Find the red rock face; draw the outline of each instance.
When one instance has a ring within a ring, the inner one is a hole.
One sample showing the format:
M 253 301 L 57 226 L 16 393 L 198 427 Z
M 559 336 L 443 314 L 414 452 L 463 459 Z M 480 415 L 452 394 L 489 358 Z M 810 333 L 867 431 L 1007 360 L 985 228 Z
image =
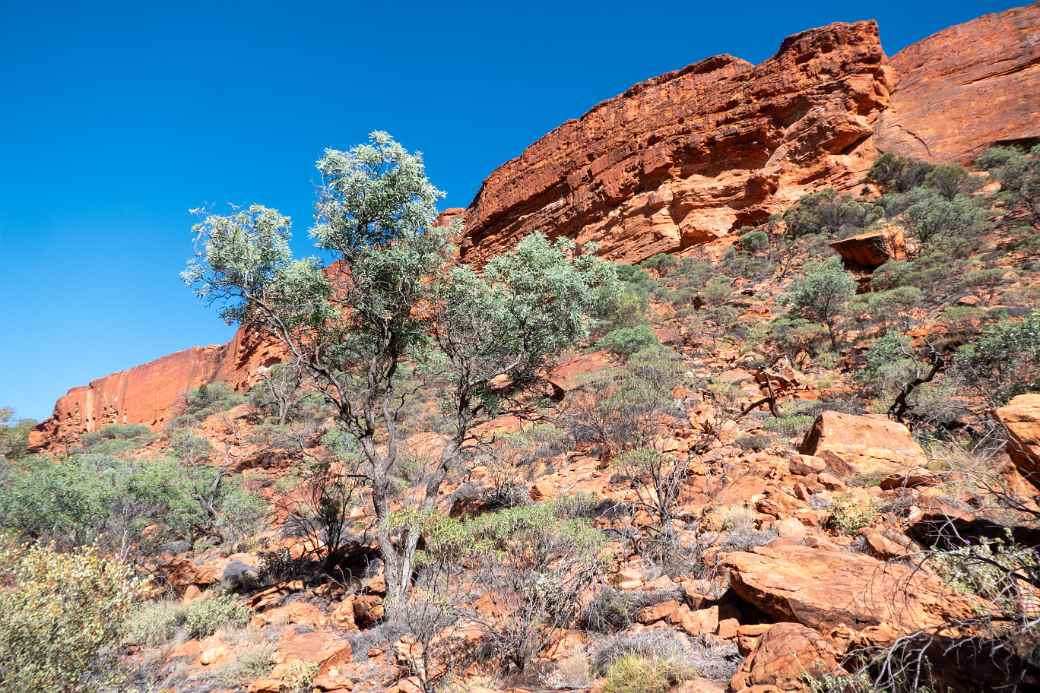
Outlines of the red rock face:
M 877 144 L 879 149 L 926 159 L 968 162 L 992 144 L 1003 142 L 1032 142 L 1040 140 L 1040 5 L 1032 5 L 984 16 L 970 22 L 949 28 L 904 49 L 891 58 L 891 64 L 898 76 L 890 106 L 879 122 Z
M 52 417 L 41 423 L 31 435 L 30 444 L 38 449 L 66 443 L 81 433 L 100 429 L 109 424 L 138 423 L 158 428 L 178 415 L 188 391 L 206 383 L 223 380 L 237 389 L 244 389 L 253 383 L 258 367 L 280 361 L 283 353 L 276 344 L 262 340 L 247 330 L 239 329 L 229 343 L 219 346 L 195 347 L 168 355 L 145 364 L 98 379 L 85 386 L 73 388 L 57 401 Z
M 875 22 L 835 24 L 788 38 L 774 57 L 757 66 L 729 56 L 714 57 L 641 83 L 553 131 L 489 176 L 467 212 L 463 259 L 480 263 L 512 246 L 519 238 L 534 231 L 599 243 L 603 254 L 623 261 L 637 261 L 661 252 L 672 252 L 728 234 L 743 225 L 760 222 L 812 189 L 850 186 L 873 161 L 872 135 L 875 122 L 888 102 L 888 73 Z

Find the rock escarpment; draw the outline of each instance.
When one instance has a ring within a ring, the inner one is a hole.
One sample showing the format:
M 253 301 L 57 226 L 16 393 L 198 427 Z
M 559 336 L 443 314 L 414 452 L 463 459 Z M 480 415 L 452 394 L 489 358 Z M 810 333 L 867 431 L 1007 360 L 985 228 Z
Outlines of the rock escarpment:
M 844 188 L 854 183 L 874 160 L 873 128 L 889 99 L 889 73 L 875 22 L 831 25 L 786 38 L 776 56 L 757 66 L 727 55 L 714 57 L 641 83 L 549 133 L 488 177 L 467 212 L 463 259 L 480 263 L 512 246 L 520 238 L 536 230 L 600 244 L 602 254 L 619 260 L 637 261 L 661 252 L 672 252 L 728 234 L 743 225 L 761 222 L 810 190 L 830 185 Z
M 878 128 L 877 146 L 883 150 L 930 160 L 971 161 L 990 145 L 997 143 L 1032 143 L 1040 141 L 1040 5 L 1032 5 L 982 17 L 942 31 L 900 51 L 889 61 L 897 78 L 890 106 L 882 115 Z
M 70 436 L 99 429 L 111 424 L 140 423 L 157 428 L 177 416 L 188 391 L 206 383 L 224 381 L 237 388 L 251 384 L 259 367 L 281 361 L 283 353 L 277 345 L 262 339 L 245 329 L 239 329 L 227 345 L 196 347 L 173 353 L 147 363 L 97 379 L 87 385 L 70 389 L 56 404 L 52 416 L 38 426 L 31 436 L 30 444 L 35 447 L 59 445 Z

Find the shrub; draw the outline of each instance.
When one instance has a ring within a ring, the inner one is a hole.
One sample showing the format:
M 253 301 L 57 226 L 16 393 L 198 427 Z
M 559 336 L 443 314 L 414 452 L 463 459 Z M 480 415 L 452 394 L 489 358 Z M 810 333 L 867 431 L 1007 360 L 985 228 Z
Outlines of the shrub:
M 476 583 L 493 592 L 504 610 L 504 618 L 486 618 L 479 614 L 473 614 L 484 630 L 487 644 L 508 668 L 524 671 L 531 660 L 551 639 L 556 629 L 568 627 L 582 611 L 581 596 L 600 572 L 599 552 L 606 539 L 583 519 L 560 519 L 553 503 L 523 506 L 485 514 L 464 522 L 441 517 L 427 529 L 427 552 L 424 562 L 428 567 L 441 566 L 453 571 L 460 562 L 473 567 Z
M 591 442 L 597 445 L 601 454 L 605 456 L 645 445 L 655 436 L 663 415 L 678 412 L 671 392 L 681 381 L 680 363 L 675 353 L 668 349 L 661 348 L 641 351 L 630 357 L 624 369 L 614 369 L 599 375 L 585 386 L 567 396 L 561 418 L 574 441 Z
M 626 655 L 615 661 L 608 669 L 604 689 L 605 693 L 663 693 L 682 680 L 682 671 L 677 669 L 673 663 L 667 660 L 630 655 Z
M 175 427 L 194 425 L 214 414 L 228 410 L 244 402 L 245 398 L 224 382 L 218 381 L 202 385 L 186 393 L 183 413 L 170 424 Z
M 688 474 L 688 463 L 684 460 L 667 455 L 648 447 L 641 447 L 624 452 L 614 461 L 621 473 L 629 477 L 635 486 L 638 505 L 655 517 L 659 531 L 668 531 L 673 512 L 678 501 L 681 488 Z
M 993 176 L 1000 181 L 1002 189 L 1001 193 L 1012 207 L 1024 209 L 1030 216 L 1034 222 L 1040 220 L 1040 145 L 1036 145 L 1028 152 L 1012 147 L 999 147 L 991 148 L 980 157 L 977 164 L 983 168 L 991 171 Z
M 679 260 L 675 255 L 664 253 L 659 253 L 641 262 L 640 266 L 644 268 L 654 270 L 663 275 L 667 274 L 672 270 L 679 266 Z
M 277 662 L 275 649 L 271 645 L 263 644 L 238 652 L 233 660 L 219 669 L 216 673 L 219 680 L 227 686 L 239 686 L 265 676 Z
M 770 436 L 761 434 L 740 435 L 735 441 L 739 447 L 745 450 L 761 451 L 769 447 L 773 442 Z
M 959 195 L 971 193 L 977 186 L 975 178 L 962 166 L 955 164 L 940 164 L 932 167 L 924 179 L 924 185 L 935 190 L 945 198 L 951 200 Z
M 955 356 L 954 367 L 959 377 L 994 401 L 1001 404 L 1018 394 L 1040 390 L 1040 310 L 1035 310 L 1023 319 L 1005 319 L 985 329 L 975 341 L 960 348 Z
M 44 457 L 27 458 L 23 463 L 0 471 L 0 528 L 13 530 L 30 539 L 56 541 L 67 547 L 99 542 L 103 546 L 128 554 L 137 543 L 145 550 L 155 543 L 175 539 L 195 539 L 209 534 L 226 539 L 251 531 L 266 513 L 266 507 L 261 499 L 245 492 L 235 478 L 226 478 L 222 471 L 206 466 L 193 470 L 169 460 L 130 460 L 95 454 L 72 455 L 59 465 Z M 150 525 L 152 529 L 147 536 L 142 531 Z
M 251 616 L 251 612 L 249 608 L 242 604 L 240 600 L 231 594 L 222 594 L 205 598 L 196 599 L 184 606 L 180 617 L 187 634 L 192 638 L 202 638 L 211 635 L 224 627 L 242 628 L 247 624 Z
M 37 423 L 31 419 L 22 419 L 12 423 L 14 410 L 6 407 L 0 407 L 0 462 L 6 457 L 19 458 L 26 454 L 28 446 L 28 438 L 30 432 Z
M 178 602 L 165 600 L 147 602 L 138 606 L 128 620 L 124 639 L 126 643 L 151 647 L 159 647 L 175 638 L 179 630 L 183 626 L 185 605 Z
M 830 188 L 804 196 L 782 216 L 789 236 L 796 237 L 817 234 L 828 236 L 845 236 L 864 228 L 879 217 L 878 209 L 868 203 L 861 203 L 846 195 L 840 195 L 834 190 Z
M 598 340 L 596 346 L 620 356 L 630 356 L 639 351 L 659 344 L 659 340 L 651 327 L 645 324 L 632 327 L 624 327 L 613 330 Z
M 670 630 L 650 630 L 631 635 L 619 635 L 608 639 L 592 653 L 592 671 L 599 676 L 605 675 L 614 663 L 627 655 L 667 661 L 677 664 L 676 674 L 684 678 L 696 675 L 713 680 L 728 680 L 735 672 L 742 658 L 735 644 L 720 640 L 712 636 L 700 636 L 694 639 Z
M 956 255 L 962 254 L 975 245 L 979 237 L 987 226 L 987 214 L 970 196 L 959 195 L 949 200 L 936 192 L 926 195 L 906 209 L 903 219 L 907 228 L 923 247 L 933 245 L 941 246 Z
M 830 515 L 827 521 L 827 527 L 840 533 L 849 535 L 854 534 L 871 525 L 879 515 L 879 508 L 871 501 L 862 501 L 849 494 L 844 494 L 835 498 L 830 508 Z
M 139 448 L 151 440 L 151 431 L 147 426 L 138 424 L 111 424 L 95 432 L 84 433 L 80 439 L 81 445 L 90 452 L 100 454 L 113 454 Z
M 103 558 L 92 548 L 63 554 L 43 545 L 19 547 L 8 544 L 0 547 L 0 690 L 13 693 L 24 691 L 95 691 L 109 688 L 119 683 L 118 648 L 124 634 L 125 622 L 146 588 L 126 564 Z
M 824 262 L 808 267 L 803 278 L 795 282 L 786 294 L 782 297 L 782 301 L 795 313 L 806 319 L 823 324 L 827 327 L 832 349 L 838 350 L 838 325 L 845 314 L 849 302 L 855 295 L 857 284 L 855 278 L 844 269 L 839 258 L 835 257 Z
M 925 180 L 932 169 L 931 164 L 912 158 L 899 156 L 884 152 L 875 162 L 868 173 L 868 179 L 876 183 L 886 190 L 897 192 L 906 192 L 924 184 Z

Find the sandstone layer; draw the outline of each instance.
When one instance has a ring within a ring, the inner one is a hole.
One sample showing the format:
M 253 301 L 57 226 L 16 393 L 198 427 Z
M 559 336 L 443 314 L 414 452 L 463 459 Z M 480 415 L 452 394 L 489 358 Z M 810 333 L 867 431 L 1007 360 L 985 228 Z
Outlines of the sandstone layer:
M 761 222 L 808 191 L 829 185 L 843 187 L 853 184 L 874 159 L 873 127 L 888 103 L 890 77 L 875 22 L 839 23 L 786 38 L 775 56 L 757 66 L 727 55 L 712 57 L 636 85 L 543 137 L 488 176 L 467 212 L 463 259 L 480 263 L 512 246 L 521 237 L 537 230 L 599 244 L 605 256 L 635 262 L 657 253 L 675 251 L 728 234 L 743 225 Z

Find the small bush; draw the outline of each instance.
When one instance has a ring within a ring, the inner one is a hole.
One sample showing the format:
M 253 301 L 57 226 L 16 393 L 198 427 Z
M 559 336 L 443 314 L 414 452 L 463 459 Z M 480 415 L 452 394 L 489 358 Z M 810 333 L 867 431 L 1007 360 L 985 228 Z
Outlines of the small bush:
M 738 446 L 745 450 L 759 451 L 767 449 L 771 445 L 773 441 L 770 436 L 761 434 L 740 435 L 735 441 Z
M 754 529 L 755 523 L 757 519 L 757 514 L 752 510 L 746 506 L 732 506 L 725 509 L 721 514 L 721 519 L 723 530 L 747 530 Z
M 165 600 L 146 602 L 138 607 L 128 621 L 125 639 L 126 643 L 150 647 L 158 647 L 174 639 L 184 622 L 184 605 L 177 602 Z
M 834 190 L 830 188 L 804 196 L 793 206 L 784 213 L 783 217 L 789 237 L 798 237 L 817 234 L 827 236 L 843 236 L 850 235 L 866 227 L 880 216 L 879 212 L 872 204 L 859 202 L 847 195 L 840 195 Z
M 841 534 L 852 535 L 869 526 L 876 520 L 879 514 L 879 508 L 871 501 L 864 502 L 856 499 L 854 496 L 845 494 L 835 498 L 830 508 L 830 515 L 826 523 L 828 528 Z
M 596 346 L 620 356 L 630 356 L 644 349 L 659 345 L 659 340 L 651 327 L 647 325 L 639 325 L 635 327 L 624 327 L 613 330 L 598 340 Z
M 81 445 L 90 452 L 98 454 L 114 454 L 134 449 L 142 446 L 150 441 L 152 437 L 150 429 L 146 425 L 134 424 L 113 424 L 94 432 L 83 433 L 80 440 Z
M 671 254 L 659 253 L 641 262 L 640 266 L 644 268 L 654 270 L 663 275 L 679 266 L 679 259 L 675 256 Z
M 805 275 L 794 283 L 781 299 L 794 314 L 827 327 L 832 349 L 837 350 L 838 327 L 846 313 L 849 301 L 855 296 L 857 285 L 855 278 L 844 269 L 839 258 L 835 257 L 807 268 Z
M 195 425 L 214 414 L 228 410 L 244 402 L 245 398 L 225 382 L 218 381 L 204 385 L 189 391 L 185 396 L 185 403 L 183 413 L 171 423 L 171 427 L 179 427 Z
M 103 558 L 92 548 L 64 554 L 42 545 L 22 547 L 7 544 L 0 547 L 0 690 L 13 693 L 23 691 L 94 691 L 108 688 L 119 683 L 118 647 L 123 638 L 126 620 L 146 588 L 125 564 Z
M 960 348 L 955 356 L 954 365 L 958 376 L 966 383 L 975 387 L 988 398 L 999 404 L 1005 403 L 1014 395 L 1040 390 L 1040 310 L 1035 310 L 1023 319 L 1005 319 L 985 329 L 977 340 Z
M 868 179 L 876 183 L 886 190 L 894 192 L 906 192 L 912 189 L 923 185 L 932 168 L 930 164 L 916 159 L 883 153 L 875 162 L 868 173 Z
M 211 635 L 223 627 L 242 628 L 247 624 L 251 616 L 251 610 L 233 595 L 225 594 L 195 600 L 184 606 L 181 616 L 184 628 L 189 636 L 193 638 L 202 638 Z
M 276 662 L 276 651 L 272 646 L 264 644 L 236 653 L 234 660 L 220 668 L 216 677 L 227 686 L 239 686 L 264 676 L 270 672 Z
M 663 693 L 683 679 L 682 672 L 671 661 L 634 655 L 626 655 L 613 663 L 608 670 L 604 689 L 605 693 Z
M 696 675 L 716 681 L 728 680 L 735 672 L 742 658 L 735 644 L 720 640 L 712 636 L 700 636 L 694 639 L 670 630 L 652 630 L 630 635 L 619 635 L 608 639 L 593 652 L 591 666 L 593 673 L 600 676 L 606 675 L 613 664 L 627 655 L 676 663 L 679 668 L 673 672 L 684 679 Z
M 979 237 L 987 226 L 987 214 L 971 196 L 959 195 L 949 200 L 936 192 L 926 195 L 906 209 L 903 218 L 907 228 L 922 246 L 937 245 L 956 255 L 961 255 L 976 245 Z
M 29 457 L 21 464 L 0 470 L 0 528 L 13 530 L 29 539 L 59 542 L 63 547 L 97 543 L 115 550 L 130 551 L 127 541 L 146 551 L 155 544 L 174 539 L 194 540 L 204 535 L 217 535 L 230 539 L 253 530 L 267 511 L 262 499 L 244 491 L 236 477 L 218 477 L 220 470 L 204 465 L 192 469 L 171 460 L 131 460 L 93 453 L 72 456 L 57 464 L 45 457 Z

